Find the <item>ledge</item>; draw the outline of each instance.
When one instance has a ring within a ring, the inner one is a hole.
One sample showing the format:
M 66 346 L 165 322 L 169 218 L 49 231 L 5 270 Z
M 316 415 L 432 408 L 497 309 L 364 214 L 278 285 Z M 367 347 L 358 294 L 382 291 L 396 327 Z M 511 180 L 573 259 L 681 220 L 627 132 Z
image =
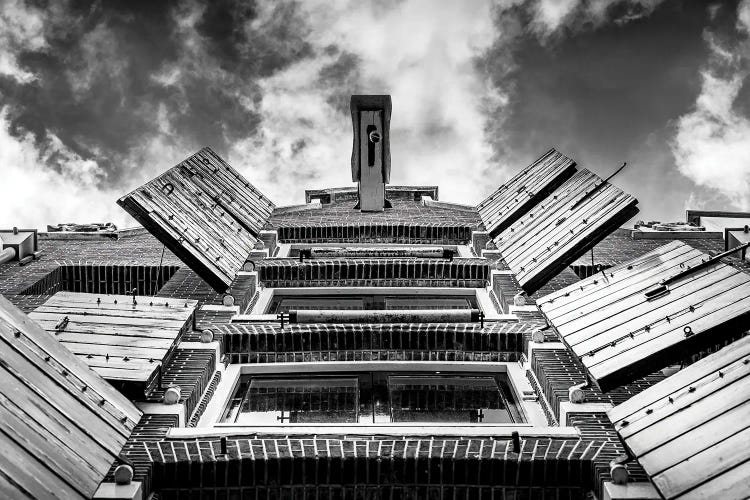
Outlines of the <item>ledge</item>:
M 166 439 L 180 440 L 185 439 L 208 439 L 221 437 L 253 435 L 274 436 L 292 436 L 354 435 L 358 436 L 369 435 L 406 437 L 439 436 L 484 437 L 511 439 L 513 432 L 518 432 L 521 438 L 532 438 L 539 437 L 569 439 L 580 439 L 580 431 L 574 427 L 544 427 L 520 424 L 495 425 L 491 424 L 461 425 L 425 425 L 420 423 L 380 424 L 361 425 L 357 424 L 342 424 L 320 424 L 276 426 L 245 426 L 233 424 L 217 424 L 210 428 L 170 428 L 166 435 Z

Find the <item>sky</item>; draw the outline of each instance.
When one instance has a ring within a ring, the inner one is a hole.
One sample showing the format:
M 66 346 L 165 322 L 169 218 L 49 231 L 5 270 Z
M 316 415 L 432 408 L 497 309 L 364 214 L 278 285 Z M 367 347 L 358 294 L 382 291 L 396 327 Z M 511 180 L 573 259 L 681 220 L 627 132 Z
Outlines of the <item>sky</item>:
M 441 200 L 475 204 L 552 146 L 603 177 L 627 161 L 628 165 L 612 182 L 640 199 L 638 220 L 683 221 L 686 209 L 750 211 L 750 0 L 721 1 L 675 0 L 511 0 L 268 1 L 126 0 L 87 1 L 0 0 L 0 227 L 44 227 L 48 224 L 113 222 L 123 228 L 135 224 L 114 201 L 206 145 L 213 148 L 278 205 L 304 203 L 304 189 L 350 186 L 351 120 L 348 107 L 350 94 L 392 94 L 393 106 L 391 126 L 392 184 L 438 184 Z

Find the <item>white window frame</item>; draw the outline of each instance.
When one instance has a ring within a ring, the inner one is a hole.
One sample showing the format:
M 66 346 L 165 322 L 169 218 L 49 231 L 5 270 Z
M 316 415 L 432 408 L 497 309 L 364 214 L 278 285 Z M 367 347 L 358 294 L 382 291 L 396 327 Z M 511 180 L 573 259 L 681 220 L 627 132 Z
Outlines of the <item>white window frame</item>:
M 509 433 L 514 430 L 524 434 L 530 431 L 548 436 L 554 432 L 570 433 L 572 428 L 550 427 L 540 403 L 533 397 L 534 391 L 526 376 L 525 370 L 518 362 L 475 362 L 463 361 L 453 362 L 431 361 L 331 361 L 327 362 L 300 362 L 230 364 L 225 368 L 221 365 L 222 377 L 196 428 L 185 430 L 175 429 L 173 436 L 178 437 L 227 434 L 263 434 L 304 435 L 348 432 L 354 434 L 417 435 L 442 435 L 483 436 Z M 420 423 L 340 424 L 252 425 L 219 422 L 227 405 L 235 393 L 242 375 L 300 375 L 341 374 L 370 371 L 374 372 L 385 371 L 405 373 L 414 372 L 506 374 L 517 408 L 523 419 L 524 423 L 486 424 L 428 424 Z
M 454 250 L 454 257 L 459 258 L 478 258 L 473 252 L 471 245 L 431 244 L 403 244 L 364 242 L 335 242 L 331 243 L 282 243 L 278 245 L 278 249 L 272 258 L 290 258 L 291 249 L 329 248 L 327 247 L 345 247 L 370 248 L 374 247 L 381 248 L 391 248 L 395 249 L 402 248 L 437 247 Z
M 462 295 L 474 297 L 480 310 L 484 312 L 486 321 L 518 321 L 518 317 L 514 314 L 506 314 L 499 311 L 490 297 L 491 288 L 408 287 L 297 287 L 293 288 L 260 288 L 257 299 L 250 310 L 243 314 L 234 315 L 231 322 L 277 322 L 276 314 L 266 312 L 276 296 L 292 296 L 339 295 L 343 297 L 350 295 L 374 294 L 395 295 L 444 295 L 449 296 Z

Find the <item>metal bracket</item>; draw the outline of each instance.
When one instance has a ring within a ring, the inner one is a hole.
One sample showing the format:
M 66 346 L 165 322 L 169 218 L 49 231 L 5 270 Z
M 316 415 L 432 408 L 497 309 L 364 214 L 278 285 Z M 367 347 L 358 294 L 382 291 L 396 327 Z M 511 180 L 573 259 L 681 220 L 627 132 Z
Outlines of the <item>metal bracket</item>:
M 277 316 L 278 321 L 279 320 L 280 324 L 280 328 L 284 329 L 285 323 L 289 323 L 290 321 L 290 315 L 287 313 L 278 313 Z
M 675 275 L 661 281 L 661 284 L 665 286 L 683 277 L 709 266 L 738 251 L 745 251 L 750 246 L 750 242 L 748 242 L 716 255 L 692 267 L 680 272 Z

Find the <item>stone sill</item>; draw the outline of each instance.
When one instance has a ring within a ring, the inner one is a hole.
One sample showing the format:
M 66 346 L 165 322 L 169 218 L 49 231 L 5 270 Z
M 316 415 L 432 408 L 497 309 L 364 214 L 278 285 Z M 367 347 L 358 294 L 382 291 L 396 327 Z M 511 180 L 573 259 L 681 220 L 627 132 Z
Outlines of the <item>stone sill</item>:
M 212 427 L 194 428 L 170 428 L 166 435 L 166 439 L 182 440 L 187 439 L 209 439 L 230 436 L 320 436 L 362 435 L 408 437 L 443 436 L 478 437 L 489 437 L 497 439 L 511 439 L 513 432 L 518 432 L 521 438 L 537 438 L 580 439 L 580 431 L 574 427 L 552 427 L 517 424 L 436 425 L 426 425 L 422 423 L 378 424 L 363 425 L 359 424 L 339 424 L 328 424 L 248 426 L 232 424 L 216 424 Z

